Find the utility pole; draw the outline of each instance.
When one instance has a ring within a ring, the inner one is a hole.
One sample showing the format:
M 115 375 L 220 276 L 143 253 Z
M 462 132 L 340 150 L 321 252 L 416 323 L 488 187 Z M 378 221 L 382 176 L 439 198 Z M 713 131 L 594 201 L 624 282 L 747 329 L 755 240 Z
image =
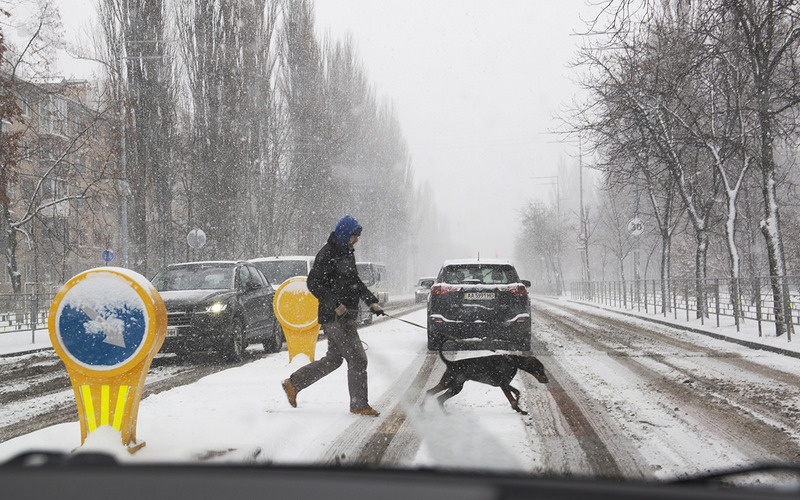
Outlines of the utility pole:
M 588 252 L 588 238 L 585 215 L 583 191 L 583 173 L 582 150 L 582 141 L 579 136 L 579 196 L 580 226 L 581 240 L 583 245 L 582 256 L 582 280 L 586 282 L 590 281 L 590 276 Z

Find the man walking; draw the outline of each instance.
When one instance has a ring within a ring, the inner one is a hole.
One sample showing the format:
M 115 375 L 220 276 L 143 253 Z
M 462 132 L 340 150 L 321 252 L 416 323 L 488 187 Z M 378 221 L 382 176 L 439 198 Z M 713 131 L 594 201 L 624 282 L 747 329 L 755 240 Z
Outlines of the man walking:
M 291 407 L 296 407 L 297 393 L 333 371 L 341 365 L 343 359 L 347 361 L 347 374 L 350 399 L 350 413 L 378 417 L 379 413 L 368 404 L 367 372 L 367 357 L 357 331 L 357 320 L 359 299 L 363 300 L 377 316 L 384 314 L 376 298 L 359 278 L 354 255 L 354 246 L 361 234 L 362 226 L 349 214 L 341 219 L 316 257 L 307 279 L 308 290 L 319 300 L 318 320 L 328 340 L 328 350 L 324 357 L 300 368 L 282 383 Z

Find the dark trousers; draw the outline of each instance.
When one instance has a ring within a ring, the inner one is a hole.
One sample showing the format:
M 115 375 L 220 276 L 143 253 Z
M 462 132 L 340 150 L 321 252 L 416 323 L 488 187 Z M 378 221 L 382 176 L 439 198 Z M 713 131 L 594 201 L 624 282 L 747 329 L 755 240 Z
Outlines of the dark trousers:
M 368 407 L 367 369 L 367 356 L 358 334 L 355 319 L 345 316 L 334 322 L 323 324 L 322 328 L 328 341 L 328 349 L 325 356 L 300 368 L 291 375 L 290 379 L 293 386 L 299 391 L 311 385 L 318 380 L 332 372 L 341 365 L 343 359 L 347 361 L 347 374 L 351 408 L 361 410 Z

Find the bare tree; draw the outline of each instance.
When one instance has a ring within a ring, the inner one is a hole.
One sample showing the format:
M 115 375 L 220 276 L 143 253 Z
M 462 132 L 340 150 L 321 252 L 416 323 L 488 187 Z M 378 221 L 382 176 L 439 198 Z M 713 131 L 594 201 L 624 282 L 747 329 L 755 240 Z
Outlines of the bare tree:
M 778 0 L 719 0 L 720 16 L 733 15 L 739 36 L 724 40 L 730 44 L 741 44 L 747 57 L 743 70 L 749 69 L 757 113 L 759 163 L 764 210 L 764 217 L 761 223 L 761 229 L 766 241 L 772 286 L 776 323 L 776 333 L 779 337 L 790 328 L 788 293 L 784 248 L 780 224 L 780 211 L 776 189 L 779 173 L 775 158 L 775 141 L 780 129 L 781 120 L 800 103 L 800 92 L 796 86 L 800 76 L 796 63 L 796 55 L 800 41 L 800 13 L 795 2 Z
M 556 209 L 539 201 L 529 203 L 523 210 L 521 214 L 521 224 L 522 228 L 517 243 L 517 254 L 528 269 L 543 269 L 545 275 L 548 292 L 561 295 L 565 289 L 562 263 L 568 226 Z M 540 262 L 536 262 L 537 256 Z

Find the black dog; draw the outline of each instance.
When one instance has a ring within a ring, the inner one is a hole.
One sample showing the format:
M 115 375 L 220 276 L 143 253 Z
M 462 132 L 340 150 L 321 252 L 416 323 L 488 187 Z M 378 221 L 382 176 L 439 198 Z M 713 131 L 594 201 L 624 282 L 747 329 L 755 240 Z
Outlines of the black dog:
M 463 388 L 464 383 L 469 380 L 500 387 L 506 396 L 514 410 L 523 414 L 528 414 L 518 406 L 520 391 L 509 384 L 519 369 L 532 374 L 540 383 L 547 383 L 548 379 L 541 362 L 533 356 L 526 356 L 502 354 L 451 361 L 445 358 L 440 347 L 439 354 L 447 367 L 439 383 L 434 387 L 427 391 L 426 396 L 432 396 L 446 389 L 437 399 L 442 410 L 444 402 L 459 393 Z

